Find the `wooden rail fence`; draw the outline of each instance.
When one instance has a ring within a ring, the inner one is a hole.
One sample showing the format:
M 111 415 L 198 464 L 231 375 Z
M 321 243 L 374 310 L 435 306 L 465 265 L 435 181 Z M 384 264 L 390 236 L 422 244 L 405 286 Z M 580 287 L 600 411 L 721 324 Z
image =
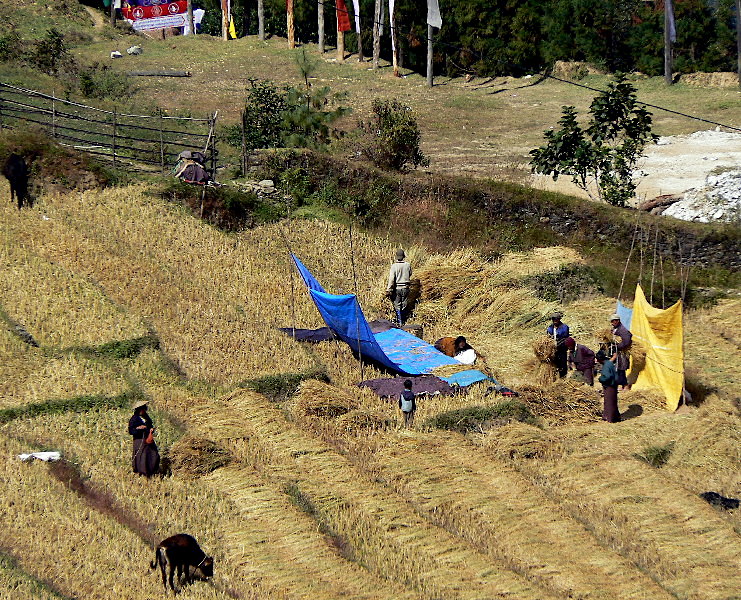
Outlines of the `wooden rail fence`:
M 214 176 L 218 154 L 215 131 L 218 112 L 206 118 L 164 115 L 161 111 L 154 115 L 139 115 L 101 109 L 77 103 L 50 95 L 0 82 L 0 126 L 14 126 L 21 122 L 32 123 L 42 128 L 61 143 L 111 162 L 114 166 L 127 169 L 152 172 L 158 169 L 163 172 L 175 165 L 179 154 L 185 150 L 202 151 L 206 157 L 205 166 Z

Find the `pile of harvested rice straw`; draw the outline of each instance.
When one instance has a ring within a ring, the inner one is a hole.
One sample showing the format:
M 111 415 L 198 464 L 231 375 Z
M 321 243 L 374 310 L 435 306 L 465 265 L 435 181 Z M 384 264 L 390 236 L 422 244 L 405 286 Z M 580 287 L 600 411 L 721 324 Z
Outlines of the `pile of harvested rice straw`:
M 168 452 L 172 471 L 176 474 L 191 478 L 206 475 L 229 463 L 231 458 L 230 453 L 211 440 L 199 437 L 186 436 L 172 445 Z
M 530 361 L 525 367 L 534 372 L 534 378 L 536 385 L 542 386 L 546 386 L 553 383 L 558 377 L 558 372 L 555 365 L 556 344 L 553 338 L 546 336 L 537 339 L 533 344 L 533 349 L 535 357 L 535 361 Z
M 358 408 L 358 402 L 343 390 L 332 385 L 315 380 L 304 380 L 301 384 L 298 392 L 294 398 L 293 411 L 296 416 L 310 416 L 334 419 L 351 411 Z
M 537 386 L 523 386 L 519 388 L 520 398 L 531 410 L 534 414 L 542 419 L 552 426 L 556 426 L 574 423 L 582 423 L 598 421 L 601 417 L 602 401 L 600 395 L 596 389 L 573 380 L 561 379 L 545 387 Z
M 363 431 L 375 431 L 387 429 L 395 426 L 395 421 L 387 415 L 380 411 L 363 409 L 357 409 L 344 414 L 335 421 L 336 428 L 346 433 L 357 433 Z

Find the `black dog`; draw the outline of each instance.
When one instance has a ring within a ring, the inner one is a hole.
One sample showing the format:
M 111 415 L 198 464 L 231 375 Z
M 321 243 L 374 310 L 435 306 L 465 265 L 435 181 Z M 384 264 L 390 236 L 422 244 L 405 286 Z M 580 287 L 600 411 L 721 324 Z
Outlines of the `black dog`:
M 16 198 L 19 211 L 25 202 L 29 207 L 32 206 L 32 200 L 28 192 L 29 171 L 25 161 L 22 157 L 12 152 L 5 162 L 1 173 L 7 178 L 10 184 L 11 194 L 11 202 Z

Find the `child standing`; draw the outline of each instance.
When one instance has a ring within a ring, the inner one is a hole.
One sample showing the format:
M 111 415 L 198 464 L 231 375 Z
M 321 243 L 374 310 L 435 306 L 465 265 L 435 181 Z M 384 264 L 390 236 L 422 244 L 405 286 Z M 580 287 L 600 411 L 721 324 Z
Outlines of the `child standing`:
M 413 426 L 414 414 L 416 410 L 415 394 L 412 391 L 412 381 L 408 379 L 404 381 L 404 389 L 399 398 L 399 406 L 404 416 L 404 424 L 406 428 L 410 428 Z

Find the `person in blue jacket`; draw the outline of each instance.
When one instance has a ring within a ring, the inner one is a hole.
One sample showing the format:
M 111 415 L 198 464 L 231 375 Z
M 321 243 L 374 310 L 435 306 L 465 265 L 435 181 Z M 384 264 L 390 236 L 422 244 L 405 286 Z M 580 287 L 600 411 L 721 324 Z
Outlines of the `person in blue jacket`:
M 607 356 L 604 350 L 601 349 L 595 356 L 596 360 L 602 365 L 601 373 L 598 380 L 602 384 L 603 388 L 604 402 L 602 419 L 606 421 L 612 423 L 621 421 L 618 405 L 618 377 L 615 365 Z
M 570 336 L 568 325 L 564 324 L 561 320 L 563 316 L 561 312 L 554 312 L 551 316 L 552 324 L 548 326 L 546 332 L 548 336 L 554 340 L 556 344 L 555 365 L 561 378 L 567 377 L 568 369 L 568 349 L 566 345 L 566 341 Z

